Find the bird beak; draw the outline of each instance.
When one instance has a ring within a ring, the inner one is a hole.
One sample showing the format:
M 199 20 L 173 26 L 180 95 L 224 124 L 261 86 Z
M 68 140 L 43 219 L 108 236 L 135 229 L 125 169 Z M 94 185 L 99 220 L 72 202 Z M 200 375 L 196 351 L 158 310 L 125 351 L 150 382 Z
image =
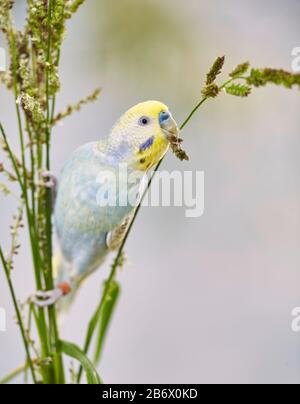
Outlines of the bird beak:
M 171 141 L 171 139 L 178 138 L 179 133 L 179 129 L 175 121 L 171 115 L 169 118 L 160 124 L 163 131 L 169 141 Z
M 185 160 L 189 160 L 188 156 L 184 150 L 182 149 L 181 144 L 183 141 L 179 136 L 180 130 L 177 125 L 171 114 L 168 112 L 162 112 L 160 116 L 160 125 L 164 133 L 166 138 L 169 143 L 171 148 L 174 153 L 181 161 Z

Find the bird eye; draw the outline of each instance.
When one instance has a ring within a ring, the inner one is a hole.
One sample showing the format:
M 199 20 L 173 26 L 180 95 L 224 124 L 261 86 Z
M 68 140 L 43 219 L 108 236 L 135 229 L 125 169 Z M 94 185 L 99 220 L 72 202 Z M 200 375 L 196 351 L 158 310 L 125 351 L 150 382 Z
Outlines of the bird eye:
M 139 123 L 141 126 L 145 126 L 149 124 L 150 123 L 150 119 L 147 117 L 142 117 L 139 119 Z

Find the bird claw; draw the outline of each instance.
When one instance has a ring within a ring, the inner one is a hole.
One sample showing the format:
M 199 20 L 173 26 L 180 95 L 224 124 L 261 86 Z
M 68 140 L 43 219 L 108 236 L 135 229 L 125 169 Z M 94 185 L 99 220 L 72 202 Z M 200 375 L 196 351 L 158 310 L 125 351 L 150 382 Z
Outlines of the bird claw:
M 58 284 L 58 287 L 52 290 L 48 291 L 37 291 L 33 297 L 31 299 L 32 303 L 33 303 L 38 307 L 42 308 L 51 306 L 56 304 L 58 300 L 59 300 L 64 296 L 68 295 L 71 291 L 71 287 L 69 283 L 65 282 Z
M 48 307 L 53 305 L 64 295 L 63 292 L 60 288 L 57 288 L 50 291 L 39 291 L 33 296 L 31 300 L 37 307 L 41 308 Z
M 47 188 L 56 190 L 57 184 L 57 179 L 55 175 L 49 171 L 43 171 L 41 175 L 44 181 L 43 181 L 42 185 Z
M 52 202 L 52 208 L 53 210 L 56 200 L 58 186 L 58 182 L 56 176 L 49 171 L 44 171 L 41 173 L 41 177 L 37 184 L 38 187 L 42 187 L 51 190 Z

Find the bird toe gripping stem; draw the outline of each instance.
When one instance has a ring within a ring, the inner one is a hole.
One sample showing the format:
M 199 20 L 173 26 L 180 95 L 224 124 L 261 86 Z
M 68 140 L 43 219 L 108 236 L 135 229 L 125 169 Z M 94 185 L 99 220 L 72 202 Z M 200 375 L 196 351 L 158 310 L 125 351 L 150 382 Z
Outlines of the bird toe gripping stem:
M 44 181 L 43 184 L 43 186 L 47 188 L 56 190 L 57 186 L 57 179 L 55 175 L 48 171 L 44 171 L 43 173 L 42 171 L 42 177 Z
M 36 306 L 41 308 L 46 307 L 48 307 L 56 304 L 58 300 L 70 293 L 71 291 L 70 285 L 66 283 L 62 283 L 56 288 L 52 290 L 48 291 L 39 291 L 33 296 L 32 301 Z

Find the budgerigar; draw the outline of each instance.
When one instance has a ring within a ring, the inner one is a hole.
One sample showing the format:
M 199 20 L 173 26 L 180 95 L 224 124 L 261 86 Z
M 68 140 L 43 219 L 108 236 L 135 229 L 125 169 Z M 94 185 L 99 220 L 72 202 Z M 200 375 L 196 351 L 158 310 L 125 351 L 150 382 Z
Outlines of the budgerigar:
M 101 204 L 101 199 L 111 192 L 117 196 L 127 188 L 129 194 L 138 190 L 142 176 L 137 176 L 138 181 L 131 184 L 125 184 L 126 175 L 120 174 L 120 167 L 126 167 L 129 174 L 136 172 L 144 174 L 160 161 L 168 150 L 170 144 L 169 139 L 178 136 L 178 128 L 167 106 L 160 102 L 154 101 L 148 101 L 139 104 L 130 109 L 120 118 L 111 131 L 107 138 L 93 143 L 89 143 L 76 150 L 64 167 L 59 183 L 54 212 L 54 222 L 59 244 L 59 251 L 54 260 L 54 264 L 56 275 L 56 289 L 48 292 L 39 292 L 36 298 L 36 303 L 41 306 L 53 305 L 63 296 L 77 289 L 83 279 L 100 267 L 108 252 L 119 247 L 126 233 L 136 207 L 133 203 L 120 203 L 118 199 L 116 204 Z M 113 181 L 114 176 L 118 181 Z

